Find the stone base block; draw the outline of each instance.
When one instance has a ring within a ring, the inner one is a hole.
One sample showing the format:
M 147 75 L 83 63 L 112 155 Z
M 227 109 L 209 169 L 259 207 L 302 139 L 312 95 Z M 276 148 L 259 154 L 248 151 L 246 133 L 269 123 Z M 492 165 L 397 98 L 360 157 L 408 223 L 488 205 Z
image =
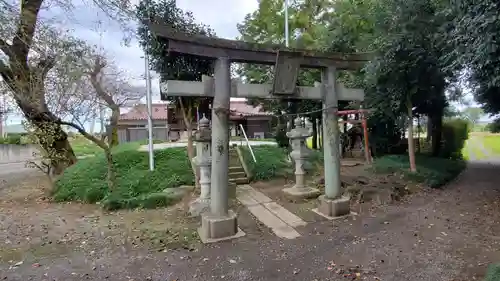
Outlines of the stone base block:
M 317 198 L 321 193 L 319 189 L 308 187 L 303 187 L 299 188 L 295 187 L 290 187 L 292 188 L 284 188 L 283 191 L 286 195 L 292 198 L 297 199 L 306 199 Z
M 313 210 L 315 212 L 329 219 L 333 219 L 347 216 L 351 214 L 350 209 L 350 199 L 347 195 L 337 199 L 328 199 L 323 195 L 319 197 L 319 204 L 318 208 Z
M 203 243 L 210 243 L 242 237 L 246 234 L 237 227 L 237 215 L 233 211 L 229 211 L 227 216 L 220 216 L 214 215 L 208 212 L 201 215 L 202 224 L 198 231 L 200 238 Z
M 192 216 L 197 216 L 201 215 L 201 214 L 209 211 L 210 209 L 210 199 L 205 199 L 197 198 L 197 199 L 191 202 L 189 206 L 189 214 Z

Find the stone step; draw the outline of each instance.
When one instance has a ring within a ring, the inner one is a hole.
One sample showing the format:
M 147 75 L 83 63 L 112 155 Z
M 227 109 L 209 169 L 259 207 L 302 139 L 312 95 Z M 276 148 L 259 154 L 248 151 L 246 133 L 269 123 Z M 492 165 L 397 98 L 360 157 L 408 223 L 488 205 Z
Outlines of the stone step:
M 249 182 L 248 178 L 244 177 L 240 178 L 230 178 L 229 181 L 232 182 L 236 183 L 237 185 L 244 184 L 248 184 Z
M 229 169 L 229 173 L 234 173 L 243 172 L 243 173 L 245 172 L 242 166 L 230 166 Z
M 231 170 L 229 173 L 229 178 L 241 178 L 246 177 L 246 175 L 244 171 L 232 172 Z

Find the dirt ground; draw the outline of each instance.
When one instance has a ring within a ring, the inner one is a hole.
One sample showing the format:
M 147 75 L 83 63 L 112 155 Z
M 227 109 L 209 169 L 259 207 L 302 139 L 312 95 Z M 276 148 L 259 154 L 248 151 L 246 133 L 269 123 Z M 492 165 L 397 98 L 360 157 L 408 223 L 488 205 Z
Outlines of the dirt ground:
M 118 280 L 123 281 L 136 280 L 182 281 L 195 280 L 337 280 L 407 280 L 458 281 L 481 280 L 488 264 L 500 261 L 500 179 L 497 175 L 500 167 L 490 164 L 473 164 L 453 183 L 441 190 L 421 190 L 396 201 L 369 208 L 353 207 L 354 211 L 361 211 L 360 215 L 332 223 L 310 212 L 315 201 L 291 202 L 271 187 L 283 186 L 286 182 L 260 183 L 253 185 L 308 222 L 307 226 L 297 229 L 303 236 L 293 240 L 281 240 L 259 223 L 241 206 L 234 204 L 239 213 L 239 225 L 247 235 L 241 239 L 210 245 L 200 245 L 195 231 L 199 220 L 186 218 L 182 207 L 159 210 L 122 211 L 113 213 L 103 213 L 98 206 L 52 203 L 46 199 L 47 184 L 43 177 L 32 176 L 21 179 L 0 181 L 0 280 Z M 399 183 L 396 179 L 377 180 L 388 188 Z M 361 182 L 374 180 L 367 174 L 360 177 Z M 348 173 L 344 173 L 344 181 L 355 180 Z

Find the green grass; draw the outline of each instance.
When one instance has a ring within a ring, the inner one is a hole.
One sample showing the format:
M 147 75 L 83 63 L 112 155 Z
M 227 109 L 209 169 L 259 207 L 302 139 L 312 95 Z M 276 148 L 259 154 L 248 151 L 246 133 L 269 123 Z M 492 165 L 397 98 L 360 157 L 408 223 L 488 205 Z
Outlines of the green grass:
M 487 149 L 492 152 L 491 153 L 495 155 L 499 155 L 500 153 L 500 135 L 484 135 L 486 136 L 482 136 L 481 139 L 486 149 Z
M 282 175 L 285 170 L 291 166 L 287 161 L 287 153 L 286 149 L 277 147 L 277 146 L 264 145 L 262 146 L 253 146 L 252 149 L 254 153 L 257 163 L 254 162 L 248 147 L 244 146 L 242 147 L 243 155 L 247 163 L 252 175 L 252 180 L 266 180 Z
M 409 160 L 407 155 L 389 155 L 378 158 L 376 158 L 373 164 L 374 171 L 380 173 L 402 173 L 406 179 L 416 182 L 422 183 L 434 188 L 440 187 L 455 178 L 464 169 L 466 165 L 465 161 L 431 157 L 422 155 L 416 155 L 417 172 L 415 173 L 410 172 L 409 168 Z
M 376 158 L 372 168 L 377 172 L 382 173 L 401 173 L 409 180 L 425 184 L 431 187 L 439 187 L 455 178 L 465 167 L 465 161 L 461 160 L 454 160 L 442 158 L 435 158 L 422 155 L 417 155 L 416 159 L 417 169 L 417 173 L 411 173 L 409 170 L 409 163 L 408 156 L 404 155 L 387 155 L 387 156 Z M 276 146 L 252 146 L 257 162 L 256 164 L 253 160 L 247 147 L 242 147 L 245 159 L 252 174 L 252 180 L 267 180 L 282 176 L 286 173 L 293 173 L 293 168 L 291 163 L 287 162 L 287 150 Z M 312 170 L 323 166 L 323 152 L 319 151 L 312 151 L 310 161 L 310 166 L 305 169 Z
M 76 201 L 88 203 L 101 203 L 105 209 L 137 208 L 135 207 L 152 208 L 173 204 L 173 200 L 161 191 L 184 184 L 193 185 L 193 176 L 185 148 L 173 148 L 155 151 L 155 168 L 153 172 L 149 171 L 148 156 L 147 152 L 136 151 L 137 143 L 128 143 L 118 146 L 114 151 L 114 165 L 117 177 L 117 185 L 115 190 L 109 190 L 106 182 L 107 168 L 105 157 L 101 154 L 80 160 L 74 165 L 67 169 L 64 173 L 55 183 L 55 188 L 53 192 L 53 198 L 57 201 Z
M 500 281 L 500 264 L 491 264 L 488 268 L 484 281 Z
M 263 145 L 252 147 L 254 153 L 257 161 L 256 164 L 253 160 L 248 147 L 244 146 L 242 147 L 243 155 L 252 174 L 252 180 L 267 180 L 293 173 L 293 168 L 291 163 L 287 161 L 288 152 L 286 148 L 281 148 L 275 145 Z M 319 151 L 312 151 L 309 159 L 310 167 L 304 167 L 308 170 L 312 170 L 317 167 L 316 163 L 323 163 L 323 152 Z
M 85 156 L 102 154 L 104 150 L 91 141 L 81 136 L 78 136 L 71 139 L 70 140 L 71 145 L 76 156 Z M 119 150 L 124 149 L 128 150 L 134 148 L 137 150 L 140 146 L 148 143 L 148 140 L 141 140 L 143 141 L 132 142 L 120 144 L 118 147 Z M 163 143 L 164 141 L 157 140 L 153 140 L 153 143 Z
M 102 153 L 103 150 L 94 143 L 87 139 L 83 137 L 77 137 L 69 139 L 74 152 L 77 157 L 80 156 L 96 155 L 97 154 Z

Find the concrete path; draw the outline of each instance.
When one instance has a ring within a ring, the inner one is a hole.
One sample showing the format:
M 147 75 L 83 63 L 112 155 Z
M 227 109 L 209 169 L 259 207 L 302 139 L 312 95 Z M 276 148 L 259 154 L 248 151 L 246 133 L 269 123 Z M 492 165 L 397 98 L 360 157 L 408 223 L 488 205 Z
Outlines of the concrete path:
M 262 193 L 254 189 L 249 185 L 241 185 L 237 187 L 237 199 L 262 223 L 268 227 L 279 237 L 288 239 L 292 239 L 300 237 L 300 233 L 295 230 L 295 227 L 301 226 L 305 226 L 307 223 L 297 216 L 275 202 L 273 200 Z
M 154 150 L 159 150 L 163 149 L 179 147 L 183 147 L 187 146 L 187 142 L 173 142 L 171 143 L 166 143 L 154 144 L 153 147 Z M 249 141 L 249 145 L 251 146 L 270 145 L 277 145 L 277 143 L 272 141 Z M 246 142 L 234 141 L 230 141 L 230 146 L 234 144 L 242 145 L 246 145 Z M 148 145 L 142 145 L 139 149 L 139 151 L 147 151 L 148 149 Z

